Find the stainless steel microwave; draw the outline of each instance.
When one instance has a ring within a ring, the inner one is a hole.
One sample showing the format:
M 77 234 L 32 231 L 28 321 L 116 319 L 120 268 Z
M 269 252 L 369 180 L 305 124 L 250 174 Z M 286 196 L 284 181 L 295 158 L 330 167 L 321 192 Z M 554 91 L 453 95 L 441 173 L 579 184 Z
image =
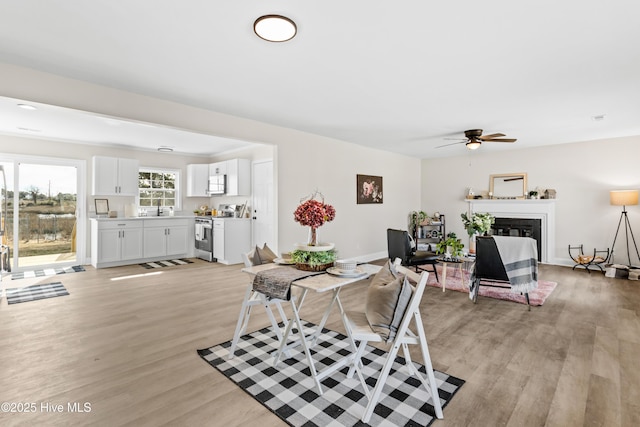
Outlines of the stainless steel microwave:
M 209 194 L 213 195 L 226 194 L 226 175 L 219 174 L 221 175 L 211 175 L 209 178 L 209 183 L 208 190 Z

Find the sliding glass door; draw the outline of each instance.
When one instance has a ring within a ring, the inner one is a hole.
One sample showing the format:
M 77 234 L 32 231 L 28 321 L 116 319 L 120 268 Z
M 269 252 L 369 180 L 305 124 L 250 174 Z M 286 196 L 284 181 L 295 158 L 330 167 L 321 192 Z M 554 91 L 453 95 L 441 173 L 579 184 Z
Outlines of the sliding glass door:
M 75 264 L 82 261 L 82 254 L 79 258 L 78 250 L 80 233 L 84 236 L 84 227 L 79 227 L 79 203 L 85 199 L 79 189 L 79 162 L 72 160 L 36 158 L 17 158 L 11 162 L 0 162 L 7 176 L 7 203 L 8 211 L 4 219 L 6 223 L 4 240 L 9 248 L 12 271 L 39 268 L 56 267 Z

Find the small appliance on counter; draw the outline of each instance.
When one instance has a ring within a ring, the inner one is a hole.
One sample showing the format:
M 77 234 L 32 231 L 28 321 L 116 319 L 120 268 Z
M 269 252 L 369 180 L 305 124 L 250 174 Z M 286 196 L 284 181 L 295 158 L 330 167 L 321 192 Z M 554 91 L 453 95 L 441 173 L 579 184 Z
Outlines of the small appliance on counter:
M 244 205 L 228 204 L 220 204 L 217 213 L 216 217 L 235 218 L 240 218 L 241 213 L 243 209 Z

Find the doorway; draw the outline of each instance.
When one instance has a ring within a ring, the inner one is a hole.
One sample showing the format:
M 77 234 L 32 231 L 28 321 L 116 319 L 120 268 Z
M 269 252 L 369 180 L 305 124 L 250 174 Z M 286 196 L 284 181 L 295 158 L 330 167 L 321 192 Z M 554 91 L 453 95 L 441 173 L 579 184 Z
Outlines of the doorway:
M 84 186 L 80 177 L 84 176 L 84 161 L 20 156 L 7 161 L 5 156 L 1 156 L 0 163 L 6 174 L 7 187 L 4 193 L 7 208 L 4 217 L 6 234 L 3 238 L 3 243 L 9 247 L 8 261 L 11 271 L 23 271 L 28 269 L 55 268 L 82 263 L 84 256 L 84 229 L 80 207 L 84 206 Z

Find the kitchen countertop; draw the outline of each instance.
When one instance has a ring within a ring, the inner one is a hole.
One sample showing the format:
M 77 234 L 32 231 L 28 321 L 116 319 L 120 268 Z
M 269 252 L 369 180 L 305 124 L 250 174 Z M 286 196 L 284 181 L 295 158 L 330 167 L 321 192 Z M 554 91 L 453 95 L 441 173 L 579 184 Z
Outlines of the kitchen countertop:
M 132 217 L 128 217 L 106 218 L 108 217 L 100 218 L 90 218 L 91 220 L 108 221 L 136 220 L 144 220 L 167 219 L 192 219 L 196 217 L 193 215 L 177 215 L 173 216 L 148 216 Z

